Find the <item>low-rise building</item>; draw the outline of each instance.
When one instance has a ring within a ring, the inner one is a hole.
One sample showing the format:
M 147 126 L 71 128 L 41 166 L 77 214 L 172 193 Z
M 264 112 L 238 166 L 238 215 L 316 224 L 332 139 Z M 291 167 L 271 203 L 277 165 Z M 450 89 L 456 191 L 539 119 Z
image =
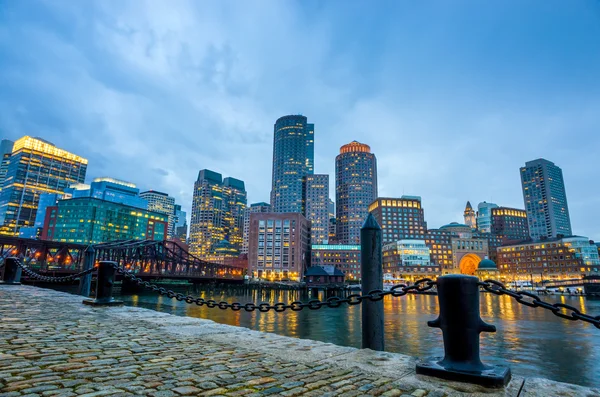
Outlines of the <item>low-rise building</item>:
M 360 245 L 324 244 L 326 245 L 312 245 L 311 250 L 311 266 L 318 266 L 322 267 L 329 266 L 333 266 L 339 269 L 345 276 L 346 282 L 360 281 L 361 277 L 361 256 Z
M 250 213 L 248 270 L 250 277 L 263 279 L 300 281 L 310 259 L 310 223 L 301 213 Z
M 498 267 L 502 276 L 508 279 L 528 279 L 540 280 L 574 278 L 578 278 L 585 274 L 596 273 L 600 270 L 600 261 L 597 248 L 594 243 L 585 237 L 575 236 L 570 236 L 503 246 L 498 248 Z
M 388 278 L 396 280 L 403 279 L 413 281 L 420 278 L 427 277 L 437 277 L 441 272 L 440 266 L 431 263 L 430 254 L 430 249 L 424 240 L 412 240 L 405 239 L 393 243 L 387 244 L 383 247 L 383 267 L 384 275 L 388 275 Z
M 333 266 L 311 266 L 305 270 L 304 280 L 308 287 L 338 287 L 344 285 L 344 274 L 337 268 Z
M 166 240 L 168 228 L 168 215 L 152 212 L 142 209 L 114 202 L 88 197 L 82 197 L 58 201 L 57 205 L 47 208 L 42 235 L 42 239 L 64 242 L 84 244 L 95 244 L 118 240 Z

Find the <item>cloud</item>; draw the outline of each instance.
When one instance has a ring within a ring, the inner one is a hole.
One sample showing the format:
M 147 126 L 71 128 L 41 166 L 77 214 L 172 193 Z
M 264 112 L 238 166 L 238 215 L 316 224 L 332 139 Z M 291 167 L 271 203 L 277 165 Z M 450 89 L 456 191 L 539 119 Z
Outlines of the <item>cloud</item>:
M 355 139 L 368 143 L 378 157 L 380 194 L 390 196 L 405 194 L 421 195 L 430 227 L 460 220 L 465 202 L 493 201 L 503 205 L 523 207 L 518 168 L 531 158 L 546 157 L 564 169 L 574 231 L 600 240 L 598 214 L 600 190 L 589 170 L 597 161 L 600 84 L 595 76 L 600 66 L 600 45 L 590 38 L 600 34 L 596 15 L 573 5 L 524 5 L 515 1 L 514 8 L 461 1 L 451 7 L 391 2 L 385 7 L 365 7 L 361 2 L 181 1 L 171 2 L 141 1 L 37 2 L 4 2 L 0 29 L 0 132 L 12 140 L 26 134 L 41 136 L 66 149 L 89 158 L 88 177 L 107 176 L 133 181 L 141 188 L 169 192 L 190 214 L 193 185 L 199 169 L 208 168 L 245 181 L 250 201 L 268 201 L 270 189 L 273 123 L 281 115 L 302 113 L 315 123 L 316 173 L 329 173 L 334 193 L 334 159 L 341 145 Z

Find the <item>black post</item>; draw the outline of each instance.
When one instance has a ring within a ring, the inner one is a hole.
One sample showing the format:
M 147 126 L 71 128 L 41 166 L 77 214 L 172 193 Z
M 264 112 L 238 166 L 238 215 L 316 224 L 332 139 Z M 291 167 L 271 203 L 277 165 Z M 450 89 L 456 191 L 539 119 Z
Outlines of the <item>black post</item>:
M 21 270 L 17 263 L 18 259 L 14 257 L 10 257 L 5 259 L 3 275 L 1 284 L 6 285 L 20 285 Z
M 374 290 L 383 290 L 382 240 L 382 230 L 375 219 L 372 214 L 369 214 L 362 227 L 360 232 L 361 250 L 361 260 L 362 294 L 364 295 Z M 364 300 L 362 304 L 362 348 L 366 348 L 378 351 L 384 351 L 384 325 L 383 304 L 382 300 L 376 301 Z
M 89 270 L 94 267 L 95 259 L 95 249 L 90 245 L 85 249 L 84 254 L 83 271 Z M 90 292 L 92 276 L 93 275 L 89 274 L 80 278 L 80 281 L 78 290 L 78 294 L 89 298 Z
M 95 306 L 110 306 L 123 304 L 123 302 L 114 300 L 112 293 L 116 270 L 115 268 L 116 262 L 108 261 L 101 261 L 99 264 L 96 289 L 96 299 L 87 299 L 82 302 L 85 304 Z
M 421 360 L 416 365 L 416 374 L 428 375 L 450 380 L 468 382 L 490 387 L 503 387 L 511 380 L 510 368 L 502 366 L 494 366 L 484 365 L 480 359 L 480 343 L 479 336 L 480 332 L 496 332 L 495 326 L 487 324 L 480 318 L 479 305 L 479 286 L 477 277 L 461 275 L 449 275 L 438 278 L 437 285 L 440 314 L 436 320 L 427 322 L 430 327 L 441 328 L 443 336 L 445 356 Z

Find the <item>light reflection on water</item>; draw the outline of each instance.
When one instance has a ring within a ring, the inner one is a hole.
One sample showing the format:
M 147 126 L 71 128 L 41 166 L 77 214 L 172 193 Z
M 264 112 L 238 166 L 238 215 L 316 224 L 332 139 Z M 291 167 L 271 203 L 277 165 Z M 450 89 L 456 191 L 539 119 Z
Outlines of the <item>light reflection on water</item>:
M 481 333 L 481 355 L 484 362 L 499 364 L 509 362 L 514 374 L 549 378 L 554 380 L 596 387 L 600 386 L 600 330 L 587 323 L 566 321 L 541 308 L 534 309 L 519 304 L 509 297 L 481 293 L 481 317 L 487 322 L 497 327 L 497 333 Z M 323 341 L 345 346 L 361 347 L 361 324 L 360 306 L 342 306 L 336 309 L 304 310 L 300 312 L 287 311 L 282 313 L 271 311 L 267 313 L 225 310 L 188 304 L 150 292 L 136 295 L 119 295 L 127 305 L 143 307 L 176 315 L 209 319 L 220 323 L 299 338 Z M 410 294 L 400 298 L 386 297 L 384 301 L 386 350 L 419 357 L 443 355 L 443 344 L 441 330 L 427 327 L 427 321 L 437 317 L 437 296 Z M 269 290 L 251 291 L 242 288 L 220 289 L 173 289 L 177 291 L 208 299 L 232 302 L 267 302 L 271 304 L 316 298 L 296 291 Z M 585 313 L 600 316 L 600 299 L 564 296 L 546 296 L 545 300 L 573 305 Z M 322 300 L 326 298 L 322 291 L 317 298 Z

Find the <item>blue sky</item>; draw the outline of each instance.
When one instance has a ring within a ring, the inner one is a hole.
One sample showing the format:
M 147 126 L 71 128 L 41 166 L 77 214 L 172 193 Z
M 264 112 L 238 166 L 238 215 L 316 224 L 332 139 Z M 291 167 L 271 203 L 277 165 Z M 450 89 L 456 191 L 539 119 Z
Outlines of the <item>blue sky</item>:
M 89 159 L 88 177 L 109 176 L 135 182 L 140 188 L 167 191 L 189 212 L 196 173 L 205 167 L 245 181 L 250 201 L 268 201 L 270 189 L 273 123 L 280 115 L 302 113 L 315 123 L 315 172 L 330 174 L 333 194 L 334 159 L 341 145 L 355 139 L 370 144 L 379 161 L 379 196 L 421 195 L 430 228 L 461 220 L 465 202 L 492 201 L 505 206 L 523 207 L 519 168 L 528 160 L 545 157 L 563 168 L 574 232 L 600 241 L 600 185 L 597 180 L 600 140 L 600 0 L 547 1 L 270 1 L 62 1 L 0 0 L 0 137 L 14 139 L 26 134 L 41 137 Z

